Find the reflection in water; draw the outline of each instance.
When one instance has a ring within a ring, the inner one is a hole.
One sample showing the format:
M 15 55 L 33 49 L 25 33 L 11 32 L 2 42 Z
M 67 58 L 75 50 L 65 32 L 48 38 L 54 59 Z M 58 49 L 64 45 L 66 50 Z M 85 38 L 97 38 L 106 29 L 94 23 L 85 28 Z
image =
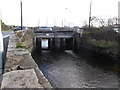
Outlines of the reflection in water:
M 50 82 L 53 87 L 62 88 L 117 88 L 118 86 L 118 78 L 117 74 L 116 74 L 111 71 L 104 70 L 100 68 L 97 66 L 93 66 L 85 60 L 79 56 L 75 54 L 71 51 L 67 51 L 59 53 L 47 51 L 43 51 L 41 55 L 34 55 L 34 58 L 40 69 L 41 69 L 45 76 Z

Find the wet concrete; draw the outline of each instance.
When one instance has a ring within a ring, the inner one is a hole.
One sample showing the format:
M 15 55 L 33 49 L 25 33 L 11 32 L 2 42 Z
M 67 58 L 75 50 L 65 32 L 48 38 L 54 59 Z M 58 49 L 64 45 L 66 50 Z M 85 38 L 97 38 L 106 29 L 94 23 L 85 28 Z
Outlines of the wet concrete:
M 71 51 L 59 52 L 59 53 L 47 51 L 43 51 L 42 53 L 36 52 L 33 53 L 33 58 L 34 56 L 35 61 L 38 65 L 39 67 L 42 71 L 45 76 L 49 81 L 53 87 L 62 88 L 118 88 L 118 74 L 110 70 L 104 69 L 99 66 L 100 65 L 95 65 L 91 63 L 88 63 L 89 60 L 85 60 L 85 58 L 84 58 L 79 55 L 75 54 Z

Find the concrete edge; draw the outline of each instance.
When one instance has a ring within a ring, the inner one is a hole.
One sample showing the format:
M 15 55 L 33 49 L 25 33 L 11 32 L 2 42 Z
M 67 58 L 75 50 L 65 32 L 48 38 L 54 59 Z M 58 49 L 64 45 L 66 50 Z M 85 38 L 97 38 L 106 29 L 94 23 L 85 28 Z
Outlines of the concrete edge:
M 27 54 L 29 55 L 23 55 L 23 56 L 25 59 L 26 61 L 26 58 L 30 60 L 28 61 L 32 62 L 30 64 L 32 68 L 33 66 L 34 71 L 35 70 L 37 78 L 38 78 L 38 82 L 45 88 L 52 88 L 51 84 L 50 83 L 45 77 L 41 70 L 40 70 L 38 66 L 33 59 L 31 55 L 31 53 Z
M 34 67 L 33 68 L 36 73 L 37 79 L 38 77 L 38 82 L 45 88 L 53 88 L 50 83 L 45 77 L 40 69 L 39 69 L 38 65 L 37 65 L 32 57 L 30 52 L 28 50 L 29 54 L 25 55 L 23 55 L 23 58 L 29 58 L 29 59 L 32 63 L 30 64 Z M 21 40 L 17 37 L 15 33 L 14 33 L 17 38 L 18 41 L 16 42 L 21 42 Z

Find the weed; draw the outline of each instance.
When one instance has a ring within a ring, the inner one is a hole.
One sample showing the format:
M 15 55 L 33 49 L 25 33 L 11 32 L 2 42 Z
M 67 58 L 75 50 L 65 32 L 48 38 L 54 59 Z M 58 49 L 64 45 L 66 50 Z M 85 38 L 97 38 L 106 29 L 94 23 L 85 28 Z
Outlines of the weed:
M 21 43 L 16 43 L 16 48 L 25 48 L 25 46 Z

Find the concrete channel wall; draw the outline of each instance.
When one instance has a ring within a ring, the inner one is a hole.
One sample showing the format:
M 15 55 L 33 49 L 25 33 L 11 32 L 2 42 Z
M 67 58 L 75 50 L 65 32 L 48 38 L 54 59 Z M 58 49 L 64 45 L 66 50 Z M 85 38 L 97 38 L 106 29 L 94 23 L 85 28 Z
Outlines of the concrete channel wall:
M 16 43 L 21 41 L 16 37 L 15 33 L 12 33 L 10 36 L 8 47 L 6 59 L 7 59 L 5 64 L 3 77 L 1 85 L 1 88 L 52 88 L 51 84 L 48 81 L 44 76 L 31 56 L 31 54 L 27 49 L 21 48 L 16 48 Z

